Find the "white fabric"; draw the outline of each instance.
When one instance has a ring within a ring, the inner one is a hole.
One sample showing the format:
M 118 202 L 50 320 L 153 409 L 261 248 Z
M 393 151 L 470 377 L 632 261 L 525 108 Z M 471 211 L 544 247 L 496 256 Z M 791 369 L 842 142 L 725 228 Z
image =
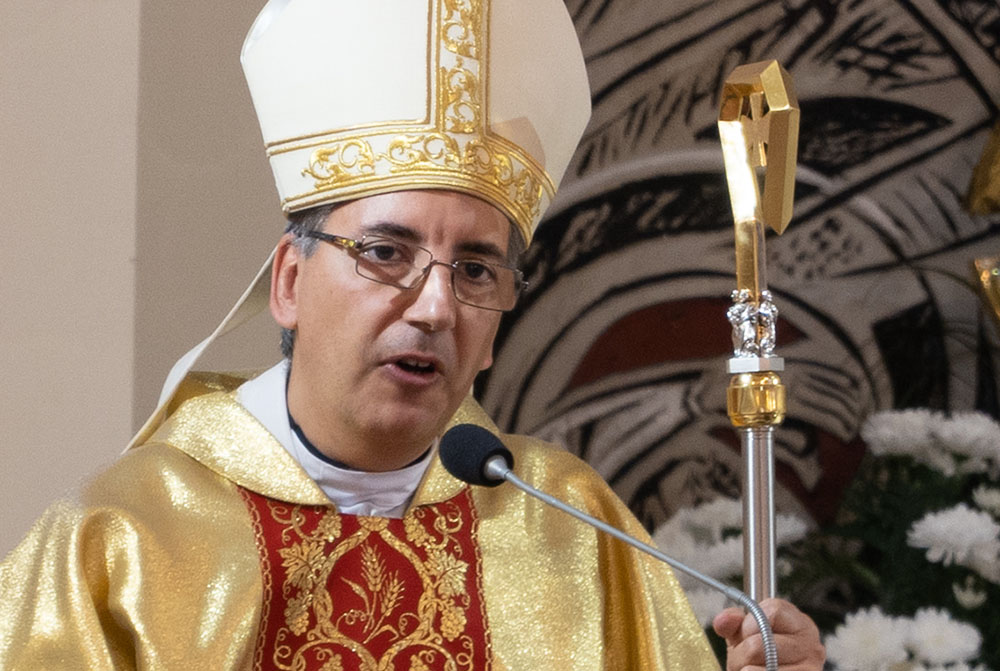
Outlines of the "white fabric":
M 402 517 L 431 461 L 436 444 L 420 461 L 397 471 L 373 473 L 338 468 L 317 457 L 306 448 L 292 429 L 288 420 L 286 392 L 287 360 L 284 360 L 261 375 L 241 385 L 237 391 L 237 399 L 285 448 L 327 495 L 341 513 L 396 518 Z
M 241 326 L 268 307 L 270 284 L 270 270 L 277 249 L 277 245 L 271 252 L 249 285 L 228 313 L 209 336 L 190 350 L 175 363 L 164 382 L 156 408 L 140 429 L 131 439 L 125 449 L 127 451 L 144 441 L 159 425 L 165 417 L 167 408 L 183 380 L 192 369 L 205 350 L 220 337 Z

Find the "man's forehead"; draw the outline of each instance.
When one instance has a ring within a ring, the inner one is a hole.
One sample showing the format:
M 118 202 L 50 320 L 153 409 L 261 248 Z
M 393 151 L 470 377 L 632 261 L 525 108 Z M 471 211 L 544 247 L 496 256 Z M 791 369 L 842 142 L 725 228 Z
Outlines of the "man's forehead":
M 462 192 L 439 189 L 407 190 L 358 198 L 334 206 L 325 223 L 326 232 L 344 235 L 382 235 L 420 244 L 443 240 L 455 248 L 504 255 L 508 246 L 513 224 L 507 216 L 492 204 L 476 196 Z

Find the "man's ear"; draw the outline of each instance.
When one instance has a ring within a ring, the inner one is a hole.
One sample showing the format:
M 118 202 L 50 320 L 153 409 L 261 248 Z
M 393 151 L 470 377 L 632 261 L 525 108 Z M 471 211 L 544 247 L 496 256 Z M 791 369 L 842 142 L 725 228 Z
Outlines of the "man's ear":
M 301 249 L 294 243 L 295 237 L 288 232 L 279 241 L 272 266 L 269 306 L 271 314 L 280 327 L 291 329 L 295 329 L 297 325 L 297 296 L 300 265 L 303 259 Z

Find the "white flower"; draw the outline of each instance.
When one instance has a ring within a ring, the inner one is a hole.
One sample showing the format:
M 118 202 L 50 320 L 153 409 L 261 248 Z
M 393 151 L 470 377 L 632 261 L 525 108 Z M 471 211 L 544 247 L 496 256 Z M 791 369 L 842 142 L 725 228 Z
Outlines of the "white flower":
M 808 532 L 808 524 L 800 516 L 789 514 L 777 514 L 775 525 L 776 545 L 782 546 L 796 542 L 805 538 Z
M 953 563 L 971 567 L 973 562 L 988 565 L 989 559 L 1000 555 L 1000 525 L 984 512 L 970 509 L 964 502 L 951 508 L 928 514 L 913 524 L 907 533 L 907 543 L 912 547 L 926 549 L 926 556 L 929 561 L 942 563 L 947 566 Z
M 652 536 L 655 545 L 665 553 L 686 564 L 693 562 L 704 551 L 704 547 L 696 543 L 689 535 L 677 529 L 664 524 L 656 530 Z
M 722 580 L 741 575 L 743 571 L 743 546 L 742 535 L 729 538 L 704 549 L 694 564 L 697 569 L 717 579 Z
M 933 428 L 933 432 L 938 441 L 954 453 L 995 466 L 1000 463 L 1000 424 L 981 412 L 955 413 L 951 418 L 936 424 Z
M 907 646 L 920 661 L 930 664 L 948 664 L 967 661 L 979 655 L 982 638 L 978 630 L 970 624 L 953 620 L 947 612 L 932 607 L 918 610 L 909 629 L 907 640 Z
M 945 414 L 924 409 L 909 409 L 898 411 L 887 411 L 876 413 L 867 419 L 861 430 L 861 436 L 874 456 L 908 456 L 946 475 L 954 475 L 956 468 L 955 460 L 950 453 L 939 446 L 935 437 L 936 427 L 946 420 Z
M 976 581 L 970 574 L 964 582 L 964 586 L 958 583 L 954 583 L 952 587 L 953 593 L 956 599 L 961 606 L 969 611 L 978 608 L 984 604 L 987 598 L 986 592 L 977 588 Z
M 886 411 L 875 413 L 868 418 L 861 429 L 861 437 L 876 456 L 890 455 L 913 456 L 923 452 L 931 441 L 931 429 L 934 424 L 940 421 L 943 416 L 939 413 L 924 409 L 909 409 L 898 411 Z
M 987 546 L 979 548 L 973 553 L 968 566 L 974 570 L 981 576 L 992 583 L 1000 585 L 1000 544 L 994 544 L 991 546 Z
M 826 637 L 824 641 L 828 658 L 835 668 L 844 671 L 881 671 L 906 661 L 909 656 L 905 646 L 907 635 L 907 623 L 899 618 L 887 616 L 877 606 L 848 615 L 844 624 L 838 626 L 834 633 Z
M 703 628 L 707 628 L 712 622 L 715 616 L 724 609 L 728 604 L 728 600 L 726 596 L 716 590 L 708 588 L 689 589 L 686 593 L 688 599 L 697 619 Z
M 721 541 L 725 531 L 742 528 L 742 506 L 739 500 L 722 497 L 693 507 L 681 509 L 656 532 L 668 538 L 675 538 L 679 536 L 687 536 L 697 544 L 710 545 Z
M 990 513 L 995 517 L 1000 518 L 1000 489 L 989 487 L 982 485 L 975 489 L 972 495 L 975 503 L 982 509 Z
M 738 500 L 722 497 L 695 507 L 682 509 L 656 530 L 652 536 L 656 546 L 679 561 L 694 567 L 701 572 L 719 580 L 723 580 L 741 575 L 743 571 L 743 533 L 732 533 L 742 529 L 742 503 Z M 807 523 L 796 515 L 776 515 L 775 526 L 776 545 L 780 546 L 803 539 L 809 530 Z M 680 572 L 678 577 L 683 587 L 688 590 L 700 583 Z

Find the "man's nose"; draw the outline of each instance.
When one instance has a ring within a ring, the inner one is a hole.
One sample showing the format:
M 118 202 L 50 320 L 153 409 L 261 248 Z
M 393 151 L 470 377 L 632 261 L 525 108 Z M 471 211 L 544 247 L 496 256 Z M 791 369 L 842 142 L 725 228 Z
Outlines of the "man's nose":
M 432 332 L 446 330 L 454 327 L 457 314 L 457 301 L 453 288 L 452 268 L 444 262 L 432 261 L 420 283 L 415 289 L 415 296 L 404 312 L 404 319 Z

